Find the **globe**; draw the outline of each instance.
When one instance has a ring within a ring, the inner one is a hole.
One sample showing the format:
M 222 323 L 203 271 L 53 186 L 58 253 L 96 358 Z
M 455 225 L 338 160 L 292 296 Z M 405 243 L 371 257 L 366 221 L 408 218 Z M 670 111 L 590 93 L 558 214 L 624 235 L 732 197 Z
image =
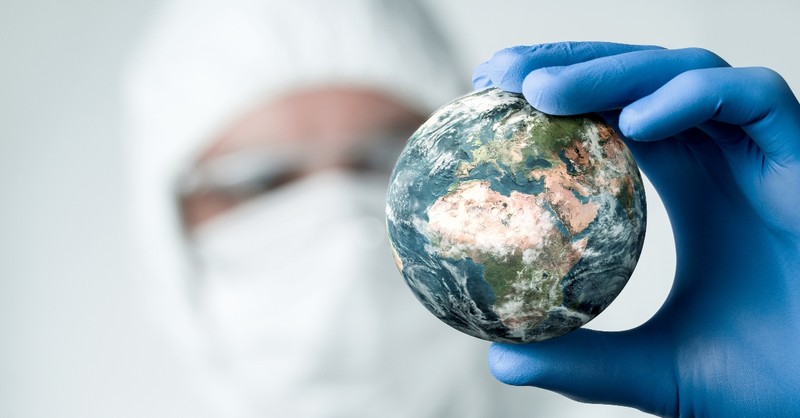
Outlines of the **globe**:
M 438 109 L 410 138 L 393 171 L 387 196 L 387 229 L 394 259 L 412 293 L 433 315 L 464 333 L 490 341 L 525 343 L 551 339 L 581 327 L 605 309 L 621 291 L 633 272 L 642 249 L 646 223 L 646 203 L 642 180 L 632 155 L 613 129 L 596 116 L 556 117 L 535 110 L 521 95 L 488 88 L 463 96 Z

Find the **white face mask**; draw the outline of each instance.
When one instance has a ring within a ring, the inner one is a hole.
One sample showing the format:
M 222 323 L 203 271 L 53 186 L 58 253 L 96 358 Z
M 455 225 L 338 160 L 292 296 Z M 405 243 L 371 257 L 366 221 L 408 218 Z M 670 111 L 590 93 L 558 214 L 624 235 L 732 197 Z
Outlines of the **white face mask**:
M 278 351 L 283 356 L 296 355 L 298 351 L 311 349 L 325 338 L 329 327 L 326 317 L 335 313 L 342 301 L 363 276 L 362 268 L 365 258 L 385 258 L 383 215 L 383 200 L 386 184 L 385 178 L 366 178 L 343 172 L 330 171 L 309 176 L 275 191 L 253 199 L 199 227 L 194 240 L 200 268 L 202 301 L 220 341 L 235 359 L 263 355 L 263 350 Z M 287 364 L 286 357 L 269 368 L 291 367 L 295 376 L 299 365 Z
M 484 386 L 464 387 L 463 382 L 483 382 L 487 377 L 483 363 L 484 345 L 449 330 L 416 302 L 393 264 L 385 237 L 384 208 L 387 177 L 358 175 L 340 171 L 328 171 L 309 176 L 246 203 L 197 228 L 194 243 L 199 266 L 198 285 L 199 308 L 205 318 L 217 356 L 218 368 L 248 409 L 247 416 L 471 416 L 484 413 L 486 394 L 470 393 L 471 388 L 485 390 Z M 452 395 L 444 395 L 450 390 L 474 402 L 454 403 Z M 470 376 L 477 367 L 482 376 Z
M 284 290 L 301 283 L 299 274 L 320 267 L 325 271 L 337 271 L 347 267 L 353 256 L 361 257 L 357 252 L 376 248 L 384 243 L 384 199 L 387 181 L 385 176 L 365 176 L 343 171 L 330 170 L 310 175 L 269 193 L 254 198 L 198 227 L 195 231 L 193 241 L 205 275 L 211 274 L 226 282 L 264 281 L 266 274 L 279 281 Z

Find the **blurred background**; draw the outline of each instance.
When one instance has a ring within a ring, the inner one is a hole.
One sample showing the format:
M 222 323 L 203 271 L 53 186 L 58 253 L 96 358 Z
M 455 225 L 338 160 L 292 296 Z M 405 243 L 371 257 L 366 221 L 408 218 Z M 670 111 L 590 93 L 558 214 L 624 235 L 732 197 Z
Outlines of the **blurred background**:
M 160 3 L 152 0 L 106 2 L 95 0 L 75 0 L 68 2 L 4 0 L 0 2 L 0 184 L 3 193 L 0 226 L 0 417 L 138 417 L 215 416 L 206 406 L 202 393 L 193 389 L 182 358 L 148 310 L 148 290 L 136 273 L 129 230 L 122 102 L 123 69 Z M 800 61 L 794 44 L 800 32 L 796 23 L 800 4 L 786 1 L 730 2 L 656 1 L 524 1 L 432 0 L 424 2 L 455 48 L 456 66 L 464 72 L 467 84 L 471 68 L 502 47 L 564 40 L 595 40 L 655 44 L 671 47 L 699 46 L 712 50 L 736 66 L 768 66 L 780 72 L 796 90 L 800 85 Z M 646 247 L 633 279 L 618 300 L 590 325 L 599 329 L 622 329 L 637 325 L 651 316 L 666 296 L 675 264 L 669 224 L 652 187 L 648 191 L 649 220 Z M 519 400 L 530 395 L 529 416 L 556 416 L 559 407 L 573 402 L 535 389 L 509 388 Z M 618 414 L 639 415 L 634 411 L 619 409 Z M 587 411 L 606 409 L 592 405 Z

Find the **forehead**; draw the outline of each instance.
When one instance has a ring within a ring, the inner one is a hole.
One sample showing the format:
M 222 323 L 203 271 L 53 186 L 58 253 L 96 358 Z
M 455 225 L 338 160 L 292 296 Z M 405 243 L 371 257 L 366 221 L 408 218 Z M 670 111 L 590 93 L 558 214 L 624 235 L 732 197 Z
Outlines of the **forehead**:
M 377 91 L 361 88 L 342 86 L 311 89 L 297 91 L 259 105 L 239 118 L 201 153 L 200 163 L 231 152 L 249 148 L 304 149 L 315 152 L 352 147 L 354 142 L 373 134 L 420 125 L 424 120 L 424 116 L 399 100 Z

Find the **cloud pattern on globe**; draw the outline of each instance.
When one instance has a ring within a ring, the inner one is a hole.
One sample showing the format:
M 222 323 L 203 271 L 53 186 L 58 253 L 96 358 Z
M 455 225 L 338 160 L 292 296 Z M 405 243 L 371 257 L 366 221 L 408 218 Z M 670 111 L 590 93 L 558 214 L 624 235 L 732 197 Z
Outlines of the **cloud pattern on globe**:
M 461 97 L 439 109 L 411 136 L 393 172 L 387 197 L 387 226 L 395 261 L 412 292 L 429 311 L 448 324 L 464 333 L 490 341 L 519 342 L 539 341 L 562 335 L 585 324 L 608 306 L 626 284 L 635 267 L 643 245 L 646 221 L 646 204 L 642 181 L 633 157 L 613 129 L 596 117 L 559 117 L 546 115 L 532 108 L 521 95 L 490 88 Z

